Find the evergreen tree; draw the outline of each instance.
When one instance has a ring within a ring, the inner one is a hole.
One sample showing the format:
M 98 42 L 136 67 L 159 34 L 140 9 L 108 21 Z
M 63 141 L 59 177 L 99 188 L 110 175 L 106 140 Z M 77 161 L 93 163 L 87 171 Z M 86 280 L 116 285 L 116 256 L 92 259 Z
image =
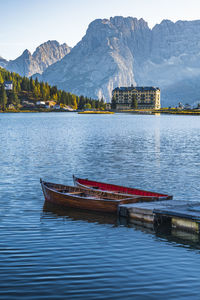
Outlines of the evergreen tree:
M 52 98 L 56 103 L 58 99 L 58 94 L 56 93 L 55 92 L 52 96 Z
M 57 94 L 58 96 L 57 102 L 60 104 L 61 100 L 62 91 L 60 90 L 59 89 Z
M 16 92 L 12 91 L 9 93 L 8 101 L 9 99 L 10 104 L 12 104 L 18 106 L 20 104 L 20 100 L 19 99 Z
M 31 91 L 30 85 L 30 81 L 29 78 L 26 78 L 26 81 L 27 91 Z
M 31 76 L 30 81 L 30 89 L 33 93 L 35 86 L 35 82 Z
M 79 103 L 80 99 L 79 96 L 76 96 L 77 108 L 78 108 Z
M 38 82 L 38 78 L 36 77 L 35 81 L 35 85 L 36 85 L 40 82 Z
M 83 109 L 85 104 L 85 100 L 83 95 L 81 95 L 80 98 L 78 106 L 79 109 Z
M 50 89 L 50 96 L 54 96 L 52 95 L 57 94 L 58 90 L 57 91 L 57 86 L 52 86 Z
M 67 93 L 67 105 L 72 105 L 72 95 L 69 93 Z
M 45 86 L 46 99 L 49 99 L 50 97 L 50 88 L 48 83 L 46 81 Z
M 21 86 L 19 78 L 17 81 L 16 87 L 16 91 L 19 92 L 21 91 Z
M 6 91 L 3 84 L 2 86 L 1 84 L 0 91 L 0 103 L 2 110 L 5 110 L 6 109 L 7 101 L 7 96 Z
M 48 99 L 46 86 L 45 86 L 44 82 L 41 82 L 40 84 L 40 88 L 41 96 L 43 100 L 47 100 Z
M 67 96 L 65 91 L 62 91 L 61 95 L 61 99 L 60 102 L 64 105 L 68 104 L 67 103 Z
M 40 91 L 40 85 L 41 84 L 37 83 L 34 88 L 33 93 L 34 96 L 37 100 L 39 98 L 41 94 Z
M 4 82 L 1 72 L 0 75 L 0 84 L 2 84 Z
M 132 95 L 132 99 L 131 108 L 136 109 L 137 109 L 138 106 L 137 97 L 136 95 Z
M 72 105 L 75 110 L 77 110 L 77 106 L 78 108 L 77 103 L 76 96 L 74 95 L 72 95 Z
M 27 90 L 25 77 L 23 77 L 21 84 L 21 88 L 23 91 Z

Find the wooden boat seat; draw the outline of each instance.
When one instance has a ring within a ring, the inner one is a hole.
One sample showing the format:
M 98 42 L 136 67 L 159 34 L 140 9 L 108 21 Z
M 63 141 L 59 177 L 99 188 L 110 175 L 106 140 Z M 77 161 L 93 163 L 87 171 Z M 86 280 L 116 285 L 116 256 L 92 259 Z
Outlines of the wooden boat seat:
M 82 194 L 84 192 L 79 192 L 81 191 L 77 192 L 71 192 L 68 194 Z
M 69 192 L 69 190 L 67 189 L 56 189 L 57 191 L 63 193 L 76 194 L 81 194 L 84 193 L 80 191 L 76 192 Z

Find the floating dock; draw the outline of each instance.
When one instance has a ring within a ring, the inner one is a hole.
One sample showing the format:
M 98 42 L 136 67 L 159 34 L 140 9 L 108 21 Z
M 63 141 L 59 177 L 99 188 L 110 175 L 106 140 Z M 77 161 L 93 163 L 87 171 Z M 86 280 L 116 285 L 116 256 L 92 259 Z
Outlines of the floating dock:
M 179 229 L 184 231 L 200 233 L 200 201 L 188 201 L 170 200 L 165 201 L 143 202 L 138 203 L 128 204 L 124 204 L 119 206 L 119 215 L 127 218 L 129 223 L 139 224 L 145 227 L 154 226 L 165 226 L 169 228 L 174 228 Z

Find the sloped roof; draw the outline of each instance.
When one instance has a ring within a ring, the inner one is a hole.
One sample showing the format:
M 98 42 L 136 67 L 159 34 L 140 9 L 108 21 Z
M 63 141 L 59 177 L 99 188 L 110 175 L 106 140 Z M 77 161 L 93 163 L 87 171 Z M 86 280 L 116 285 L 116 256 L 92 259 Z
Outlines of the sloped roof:
M 161 90 L 157 87 L 118 87 L 114 89 L 113 92 L 116 91 L 130 91 L 135 90 L 143 92 L 144 91 L 152 91 Z

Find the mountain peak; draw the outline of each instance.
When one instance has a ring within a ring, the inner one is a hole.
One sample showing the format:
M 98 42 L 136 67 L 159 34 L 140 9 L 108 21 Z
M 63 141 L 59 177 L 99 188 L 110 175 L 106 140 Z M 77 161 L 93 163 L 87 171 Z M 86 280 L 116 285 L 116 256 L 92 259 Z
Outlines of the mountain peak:
M 26 57 L 30 57 L 31 56 L 31 52 L 27 49 L 25 49 L 21 56 Z
M 116 17 L 111 17 L 110 20 L 111 23 L 117 26 L 124 26 L 122 25 L 132 26 L 133 24 L 135 25 L 137 24 L 141 26 L 148 27 L 148 25 L 146 21 L 145 22 L 143 18 L 138 19 L 134 17 L 130 17 L 130 16 L 125 18 L 121 16 L 114 16 Z
M 63 58 L 64 56 L 70 52 L 71 48 L 65 44 L 61 45 L 55 40 L 48 40 L 48 41 L 44 43 L 37 47 L 32 56 L 31 52 L 27 49 L 23 52 L 21 56 L 14 60 L 8 62 L 7 66 L 6 66 L 8 70 L 16 72 L 23 76 L 31 76 L 36 73 L 40 73 L 41 74 L 47 67 Z
M 111 28 L 117 28 L 122 31 L 123 31 L 123 28 L 128 28 L 128 27 L 132 30 L 134 30 L 138 28 L 138 27 L 149 28 L 148 25 L 148 23 L 142 18 L 139 19 L 131 17 L 127 17 L 125 18 L 121 16 L 114 16 L 116 17 L 112 17 L 109 19 L 97 19 L 91 22 L 88 27 L 89 30 L 94 29 L 94 30 L 103 26 L 107 26 Z

